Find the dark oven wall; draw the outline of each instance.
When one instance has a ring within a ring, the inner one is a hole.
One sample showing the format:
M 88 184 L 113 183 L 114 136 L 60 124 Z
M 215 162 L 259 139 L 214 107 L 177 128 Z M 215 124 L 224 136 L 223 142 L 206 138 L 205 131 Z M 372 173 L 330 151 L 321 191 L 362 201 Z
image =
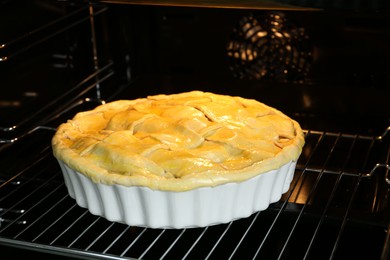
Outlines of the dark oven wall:
M 69 92 L 75 85 L 92 74 L 97 69 L 116 75 L 103 83 L 109 86 L 106 94 L 102 89 L 103 98 L 109 99 L 120 85 L 129 85 L 125 93 L 116 98 L 132 98 L 159 93 L 171 93 L 197 89 L 253 98 L 280 109 L 299 120 L 304 128 L 378 135 L 389 123 L 390 106 L 387 105 L 389 92 L 390 27 L 388 11 L 292 11 L 146 6 L 139 5 L 97 4 L 91 10 L 85 3 L 76 1 L 3 1 L 1 11 L 1 74 L 0 85 L 3 89 L 0 106 L 1 112 L 0 122 L 4 127 L 18 124 L 47 105 L 54 98 Z M 95 31 L 91 35 L 91 22 Z M 93 12 L 92 20 L 88 15 Z
M 389 76 L 390 40 L 389 15 L 385 12 L 308 11 L 283 11 L 174 7 L 136 6 L 129 5 L 108 5 L 109 9 L 105 22 L 105 32 L 101 34 L 108 48 L 101 52 L 113 57 L 123 75 L 130 77 L 134 84 L 126 98 L 130 98 L 160 93 L 170 93 L 198 89 L 254 98 L 276 107 L 300 119 L 304 127 L 340 131 L 377 133 L 387 126 L 390 109 L 387 103 L 390 80 Z

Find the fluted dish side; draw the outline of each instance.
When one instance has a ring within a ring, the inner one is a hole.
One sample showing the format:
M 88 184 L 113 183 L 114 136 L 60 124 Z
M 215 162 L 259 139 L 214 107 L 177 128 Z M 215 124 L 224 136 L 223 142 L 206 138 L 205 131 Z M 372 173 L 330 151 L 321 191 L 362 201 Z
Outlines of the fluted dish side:
M 64 177 L 66 186 L 71 197 L 75 199 L 78 205 L 88 209 L 92 214 L 104 217 L 110 221 L 122 223 L 133 226 L 141 226 L 155 228 L 182 228 L 203 227 L 211 225 L 226 223 L 236 219 L 247 217 L 256 212 L 267 209 L 270 203 L 279 201 L 283 193 L 287 192 L 293 178 L 296 162 L 292 161 L 275 170 L 264 173 L 242 182 L 225 184 L 212 187 L 204 187 L 186 191 L 177 192 L 154 190 L 147 187 L 137 186 L 108 185 L 94 182 L 90 179 L 67 166 L 63 162 L 59 161 Z

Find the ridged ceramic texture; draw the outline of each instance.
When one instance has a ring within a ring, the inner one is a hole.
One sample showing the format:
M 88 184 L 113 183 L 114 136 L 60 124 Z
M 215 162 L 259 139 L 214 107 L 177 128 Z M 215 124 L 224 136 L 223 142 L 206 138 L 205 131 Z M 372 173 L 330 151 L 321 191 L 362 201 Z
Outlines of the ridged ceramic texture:
M 160 191 L 138 186 L 128 187 L 117 185 L 107 185 L 94 182 L 90 179 L 66 166 L 63 162 L 59 161 L 64 177 L 66 186 L 71 197 L 75 199 L 78 205 L 88 209 L 92 214 L 104 217 L 110 221 L 123 223 L 133 226 L 141 226 L 153 228 L 180 228 L 201 227 L 229 222 L 236 219 L 247 217 L 255 212 L 264 210 L 272 203 L 279 201 L 283 193 L 287 192 L 293 178 L 296 162 L 291 162 L 278 169 L 267 172 L 245 181 L 238 183 L 230 183 L 212 187 L 199 188 L 182 192 L 176 192 Z

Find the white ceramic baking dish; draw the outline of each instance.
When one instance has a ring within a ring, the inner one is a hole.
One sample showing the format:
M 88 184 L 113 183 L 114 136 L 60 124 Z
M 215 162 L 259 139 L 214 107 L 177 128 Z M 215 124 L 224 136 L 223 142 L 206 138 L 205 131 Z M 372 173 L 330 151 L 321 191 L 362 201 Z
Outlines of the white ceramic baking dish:
M 287 192 L 292 181 L 296 163 L 292 161 L 275 170 L 260 174 L 243 182 L 222 184 L 214 187 L 204 187 L 182 192 L 161 191 L 139 186 L 126 187 L 119 185 L 108 185 L 94 182 L 82 174 L 71 169 L 61 161 L 59 161 L 64 177 L 66 186 L 71 197 L 75 199 L 78 205 L 88 209 L 92 214 L 104 217 L 110 221 L 123 223 L 133 226 L 140 226 L 154 228 L 182 228 L 201 227 L 229 222 L 236 219 L 248 217 L 255 212 L 264 210 L 272 203 L 279 201 L 283 193 Z

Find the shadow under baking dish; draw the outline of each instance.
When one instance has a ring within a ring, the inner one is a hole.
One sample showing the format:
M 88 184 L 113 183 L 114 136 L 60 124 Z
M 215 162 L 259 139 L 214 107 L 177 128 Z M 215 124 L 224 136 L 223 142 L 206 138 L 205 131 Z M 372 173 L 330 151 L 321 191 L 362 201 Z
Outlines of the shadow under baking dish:
M 93 214 L 103 217 L 110 221 L 128 224 L 128 225 L 155 228 L 187 228 L 202 227 L 229 222 L 236 219 L 247 217 L 255 212 L 264 210 L 272 203 L 279 201 L 283 193 L 287 192 L 293 177 L 296 165 L 296 161 L 291 161 L 280 168 L 263 173 L 242 182 L 224 184 L 213 187 L 202 187 L 187 191 L 178 192 L 154 190 L 147 187 L 137 186 L 126 187 L 121 185 L 108 185 L 94 182 L 84 175 L 71 169 L 61 161 L 59 161 L 69 195 L 74 198 L 79 206 L 86 208 Z

